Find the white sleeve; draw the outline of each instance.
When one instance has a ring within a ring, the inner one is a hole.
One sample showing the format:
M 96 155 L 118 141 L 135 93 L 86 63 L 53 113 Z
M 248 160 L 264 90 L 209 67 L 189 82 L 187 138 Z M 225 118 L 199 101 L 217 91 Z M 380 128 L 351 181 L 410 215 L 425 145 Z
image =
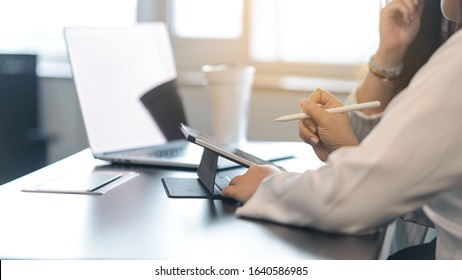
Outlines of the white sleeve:
M 417 74 L 411 83 L 387 108 L 381 122 L 364 140 L 359 146 L 340 149 L 330 155 L 325 165 L 316 170 L 309 170 L 301 174 L 287 172 L 271 176 L 264 181 L 251 199 L 236 211 L 237 215 L 271 220 L 282 223 L 316 228 L 322 230 L 345 233 L 363 233 L 389 222 L 400 215 L 422 206 L 442 192 L 462 185 L 462 154 L 459 147 L 462 142 L 462 122 L 461 118 L 462 98 L 462 80 L 460 76 L 462 69 L 462 32 L 458 32 L 443 46 Z

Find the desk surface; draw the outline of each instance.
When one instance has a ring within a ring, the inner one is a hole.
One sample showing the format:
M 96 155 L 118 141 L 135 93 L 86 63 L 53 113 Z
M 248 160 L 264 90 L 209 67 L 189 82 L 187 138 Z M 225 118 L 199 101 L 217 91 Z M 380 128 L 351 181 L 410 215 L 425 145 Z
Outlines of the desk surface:
M 381 235 L 355 236 L 346 236 L 323 233 L 315 230 L 285 226 L 268 222 L 235 218 L 235 206 L 220 200 L 168 198 L 161 182 L 162 177 L 197 177 L 195 171 L 136 166 L 110 165 L 103 161 L 95 160 L 88 149 L 0 187 L 0 259 L 204 259 L 373 259 L 377 257 L 381 241 Z M 23 188 L 41 183 L 76 170 L 91 170 L 96 169 L 116 170 L 138 172 L 138 176 L 102 195 L 59 194 L 21 192 Z M 308 150 L 307 158 L 286 160 L 278 163 L 290 170 L 314 168 L 320 164 Z M 236 168 L 221 172 L 230 176 L 242 174 L 246 169 Z

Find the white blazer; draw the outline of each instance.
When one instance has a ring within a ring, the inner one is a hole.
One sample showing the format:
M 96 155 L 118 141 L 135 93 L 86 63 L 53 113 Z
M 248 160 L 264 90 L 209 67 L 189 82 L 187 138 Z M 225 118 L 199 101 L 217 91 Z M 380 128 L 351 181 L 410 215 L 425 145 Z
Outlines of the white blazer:
M 263 181 L 260 187 L 247 203 L 236 211 L 236 215 L 270 220 L 282 223 L 311 227 L 326 231 L 353 234 L 366 233 L 393 220 L 400 215 L 423 206 L 423 210 L 435 225 L 437 232 L 437 242 L 436 255 L 437 259 L 462 259 L 462 31 L 459 31 L 448 40 L 417 73 L 406 90 L 400 93 L 387 108 L 381 121 L 369 135 L 356 147 L 347 147 L 339 149 L 330 155 L 325 165 L 316 170 L 309 170 L 303 173 L 286 172 L 272 176 Z

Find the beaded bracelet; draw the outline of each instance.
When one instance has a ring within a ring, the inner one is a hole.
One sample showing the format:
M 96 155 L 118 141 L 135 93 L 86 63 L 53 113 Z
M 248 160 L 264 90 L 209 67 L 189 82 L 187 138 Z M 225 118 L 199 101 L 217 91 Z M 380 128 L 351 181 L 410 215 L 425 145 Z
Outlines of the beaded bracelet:
M 396 79 L 402 72 L 404 64 L 400 63 L 398 66 L 387 68 L 386 69 L 379 65 L 374 61 L 374 56 L 372 56 L 369 61 L 369 69 L 373 74 L 381 79 L 384 84 L 384 85 L 388 85 L 389 81 L 393 79 Z

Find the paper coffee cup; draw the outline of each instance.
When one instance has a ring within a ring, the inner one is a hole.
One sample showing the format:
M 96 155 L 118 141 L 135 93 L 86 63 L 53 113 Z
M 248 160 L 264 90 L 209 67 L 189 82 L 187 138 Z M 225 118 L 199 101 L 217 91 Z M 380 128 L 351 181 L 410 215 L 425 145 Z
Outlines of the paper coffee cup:
M 248 116 L 249 106 L 255 71 L 254 66 L 234 64 L 215 64 L 213 65 L 205 65 L 201 68 L 204 75 L 204 85 L 206 89 L 208 132 L 214 137 L 224 142 L 235 145 L 240 145 L 246 142 Z

